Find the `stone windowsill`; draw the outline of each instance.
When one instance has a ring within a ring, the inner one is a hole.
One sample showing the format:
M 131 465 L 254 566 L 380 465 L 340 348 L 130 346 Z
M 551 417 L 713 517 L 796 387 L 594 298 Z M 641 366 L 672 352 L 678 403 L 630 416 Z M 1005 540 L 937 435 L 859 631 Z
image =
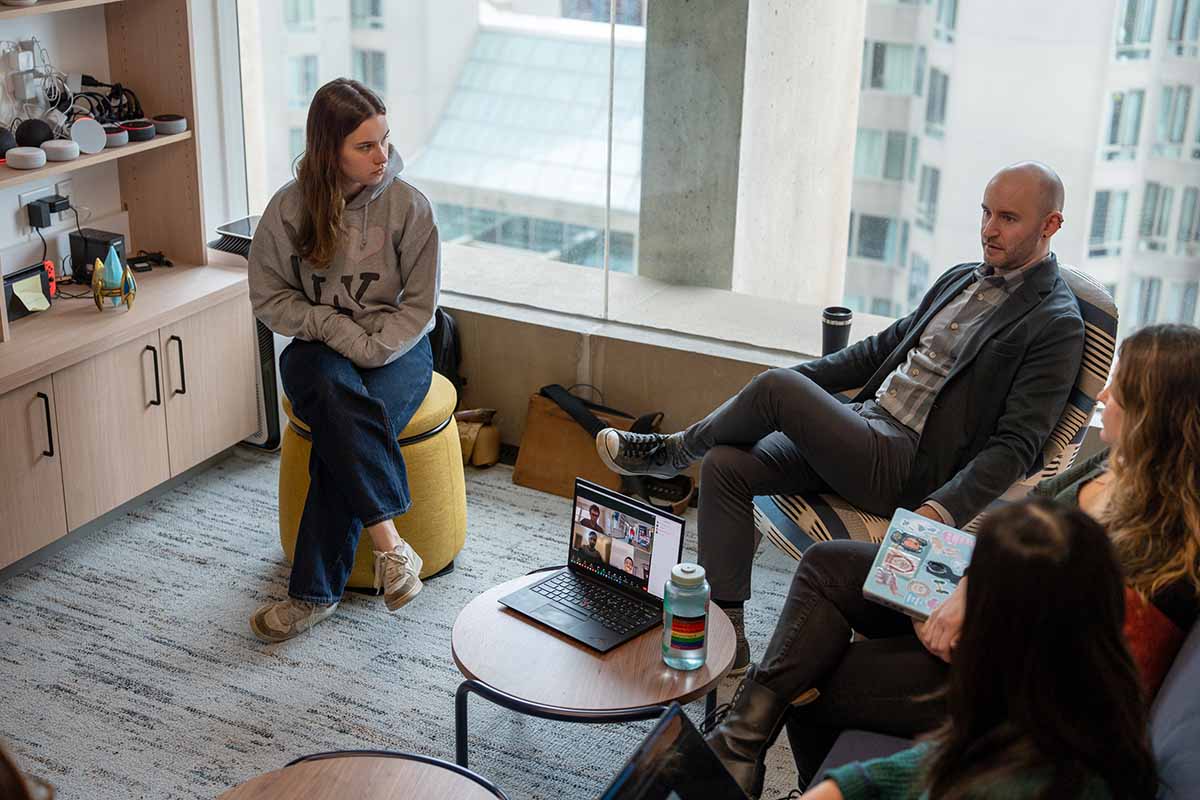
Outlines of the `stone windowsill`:
M 610 272 L 609 316 L 605 321 L 603 306 L 603 270 L 565 264 L 505 248 L 444 244 L 442 250 L 442 303 L 449 308 L 507 318 L 523 322 L 751 362 L 783 367 L 819 356 L 821 348 L 821 307 L 701 287 L 680 286 L 625 273 Z M 892 320 L 884 316 L 856 313 L 851 338 L 859 339 L 883 330 Z

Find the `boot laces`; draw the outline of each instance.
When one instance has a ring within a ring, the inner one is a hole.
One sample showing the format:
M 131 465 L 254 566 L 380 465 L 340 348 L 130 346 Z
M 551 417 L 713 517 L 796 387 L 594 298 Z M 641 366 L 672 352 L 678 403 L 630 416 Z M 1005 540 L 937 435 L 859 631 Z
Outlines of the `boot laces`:
M 622 448 L 623 454 L 637 458 L 645 457 L 654 453 L 659 447 L 663 440 L 662 436 L 658 434 L 647 434 L 625 433 L 623 437 Z
M 737 686 L 734 693 L 729 702 L 718 705 L 711 714 L 706 717 L 701 724 L 700 729 L 702 734 L 705 736 L 721 724 L 739 700 L 745 685 L 744 679 Z

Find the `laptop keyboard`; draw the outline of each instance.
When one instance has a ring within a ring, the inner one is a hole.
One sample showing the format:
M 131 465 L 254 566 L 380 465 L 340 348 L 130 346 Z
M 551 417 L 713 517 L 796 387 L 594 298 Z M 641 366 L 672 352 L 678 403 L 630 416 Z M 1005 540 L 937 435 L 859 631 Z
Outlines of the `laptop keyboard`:
M 533 587 L 532 591 L 558 603 L 583 613 L 613 631 L 624 634 L 657 620 L 659 612 L 655 609 L 604 586 L 577 578 L 569 572 L 565 571 Z

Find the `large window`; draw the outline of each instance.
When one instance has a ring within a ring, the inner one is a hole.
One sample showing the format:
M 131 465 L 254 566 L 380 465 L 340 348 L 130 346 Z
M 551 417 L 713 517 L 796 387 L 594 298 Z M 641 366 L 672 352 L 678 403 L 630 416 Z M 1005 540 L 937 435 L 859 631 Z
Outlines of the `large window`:
M 939 138 L 943 135 L 946 118 L 946 109 L 948 90 L 949 76 L 934 67 L 930 72 L 930 86 L 927 100 L 925 117 L 927 134 Z
M 911 255 L 909 279 L 907 289 L 908 311 L 910 312 L 916 309 L 924 295 L 930 283 L 930 264 L 928 260 L 915 252 Z
M 312 32 L 315 28 L 315 0 L 284 0 L 284 8 L 285 24 L 290 32 Z
M 1173 188 L 1164 186 L 1155 182 L 1147 182 L 1144 189 L 1139 235 L 1139 248 L 1148 251 L 1166 251 L 1166 246 L 1174 192 Z
M 357 49 L 353 52 L 353 69 L 354 77 L 380 95 L 387 95 L 387 80 L 386 53 L 382 51 Z
M 1193 324 L 1196 316 L 1198 290 L 1200 290 L 1200 282 L 1194 281 L 1174 281 L 1168 286 L 1163 322 L 1169 322 L 1187 324 Z
M 380 29 L 384 28 L 383 7 L 384 0 L 351 0 L 351 26 L 356 29 Z
M 951 44 L 954 40 L 957 14 L 958 0 L 937 0 L 937 6 L 934 33 L 935 38 Z
M 919 227 L 932 231 L 936 224 L 940 176 L 940 170 L 924 164 L 921 169 L 921 176 L 918 194 L 916 223 Z
M 1115 55 L 1117 59 L 1148 59 L 1151 51 L 1150 45 L 1153 32 L 1155 0 L 1121 0 L 1117 24 Z
M 1182 146 L 1188 121 L 1192 90 L 1189 85 L 1162 86 L 1155 145 L 1153 151 L 1154 155 L 1178 159 L 1182 154 Z
M 1200 0 L 1173 0 L 1167 35 L 1168 53 L 1174 56 L 1193 58 L 1200 56 Z
M 1145 93 L 1141 88 L 1133 90 L 1116 91 L 1111 94 L 1109 108 L 1109 122 L 1102 155 L 1105 160 L 1135 159 L 1139 137 Z
M 896 131 L 859 128 L 857 133 L 855 157 L 855 178 L 880 180 L 903 181 L 905 177 L 905 160 L 908 147 L 908 137 L 904 131 Z
M 292 56 L 289 60 L 289 104 L 294 108 L 306 108 L 318 87 L 318 61 L 316 55 Z
M 562 12 L 564 17 L 603 22 L 608 22 L 610 11 L 610 0 L 562 0 Z M 615 15 L 615 20 L 618 24 L 635 25 L 640 25 L 644 24 L 645 5 L 643 0 L 617 0 Z
M 863 81 L 863 89 L 874 89 L 899 94 L 920 94 L 922 82 L 925 56 L 924 49 L 910 44 L 866 40 L 864 48 Z
M 909 223 L 898 219 L 868 214 L 854 213 L 851 219 L 850 245 L 849 252 L 852 257 L 874 261 L 893 266 L 902 266 L 907 250 L 909 235 Z
M 1153 277 L 1137 277 L 1135 283 L 1136 299 L 1134 326 L 1138 328 L 1155 323 L 1158 319 L 1159 304 L 1162 287 L 1162 279 Z
M 1183 191 L 1176 247 L 1176 255 L 1192 258 L 1200 258 L 1200 187 L 1188 187 Z
M 1096 191 L 1094 202 L 1088 246 L 1088 256 L 1095 257 L 1117 256 L 1121 254 L 1125 217 L 1128 200 L 1128 191 Z

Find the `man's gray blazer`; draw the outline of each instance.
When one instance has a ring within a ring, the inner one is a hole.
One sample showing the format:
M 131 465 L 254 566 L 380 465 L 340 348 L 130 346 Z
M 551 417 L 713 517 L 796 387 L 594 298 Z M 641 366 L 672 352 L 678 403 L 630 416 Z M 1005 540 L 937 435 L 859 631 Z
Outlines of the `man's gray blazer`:
M 974 333 L 952 369 L 926 420 L 911 472 L 901 494 L 900 505 L 914 509 L 930 498 L 944 506 L 962 526 L 1027 473 L 1062 413 L 1078 373 L 1084 345 L 1084 326 L 1075 296 L 1061 276 L 1053 253 L 1045 263 L 1033 270 L 1008 299 Z M 976 263 L 956 265 L 940 277 L 925 295 L 919 307 L 878 334 L 825 357 L 793 367 L 831 393 L 860 388 L 854 401 L 872 400 L 884 379 L 905 361 L 909 350 L 917 345 L 924 328 L 939 311 L 975 281 Z M 889 516 L 892 509 L 865 509 Z

